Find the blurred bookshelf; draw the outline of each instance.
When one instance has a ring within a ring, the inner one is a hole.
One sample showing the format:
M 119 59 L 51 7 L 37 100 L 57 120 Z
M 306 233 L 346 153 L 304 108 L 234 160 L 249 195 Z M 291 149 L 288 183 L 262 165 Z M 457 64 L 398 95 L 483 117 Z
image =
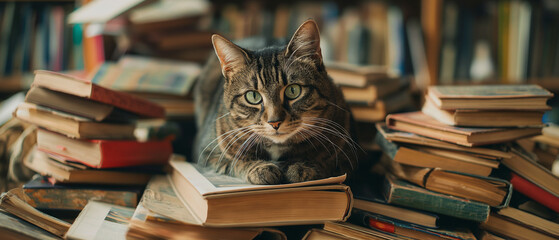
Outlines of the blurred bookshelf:
M 549 0 L 464 1 L 448 0 L 348 1 L 256 1 L 244 0 L 230 1 L 214 0 L 206 2 L 211 7 L 194 17 L 175 18 L 176 23 L 160 24 L 140 24 L 136 13 L 128 12 L 104 24 L 96 24 L 102 28 L 100 39 L 87 39 L 85 29 L 89 27 L 84 24 L 68 24 L 68 14 L 86 1 L 28 1 L 0 2 L 0 32 L 0 92 L 12 92 L 27 88 L 34 69 L 47 69 L 56 71 L 85 70 L 91 73 L 101 61 L 116 60 L 125 53 L 199 62 L 203 63 L 211 51 L 209 36 L 216 32 L 236 40 L 257 36 L 269 38 L 280 38 L 289 36 L 301 22 L 309 18 L 315 19 L 321 30 L 323 55 L 326 62 L 341 62 L 359 65 L 383 65 L 398 75 L 414 76 L 416 87 L 423 89 L 429 85 L 441 84 L 536 83 L 554 91 L 559 90 L 559 61 L 558 34 L 553 30 L 559 23 L 559 4 Z

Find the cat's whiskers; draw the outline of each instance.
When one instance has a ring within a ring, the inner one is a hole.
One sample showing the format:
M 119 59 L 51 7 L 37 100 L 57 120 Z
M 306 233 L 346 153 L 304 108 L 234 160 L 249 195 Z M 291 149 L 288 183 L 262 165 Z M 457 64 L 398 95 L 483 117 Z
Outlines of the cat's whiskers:
M 221 162 L 228 153 L 229 149 L 234 145 L 234 143 L 248 134 L 253 130 L 249 128 L 248 130 L 244 131 L 242 131 L 242 135 L 239 136 L 234 139 L 230 140 L 228 144 L 227 144 L 225 148 L 222 152 L 218 161 L 218 164 L 222 163 Z M 239 135 L 239 133 L 235 134 L 238 135 Z
M 231 114 L 230 113 L 230 112 L 227 113 L 215 119 L 214 122 L 219 120 Z
M 233 171 L 231 170 L 236 168 L 235 167 L 238 161 L 241 159 L 254 143 L 258 136 L 256 133 L 252 133 L 245 141 L 237 151 L 237 152 L 234 157 L 231 166 L 230 171 Z M 232 172 L 228 173 L 231 174 L 231 173 Z M 248 142 L 248 146 L 247 144 Z
M 212 150 L 208 155 L 205 160 L 204 165 L 205 167 L 207 164 L 208 158 L 211 156 L 214 151 L 219 145 L 220 138 L 226 135 L 228 135 L 223 139 L 220 140 L 222 141 L 226 139 L 234 133 L 241 130 L 249 128 L 251 126 L 246 126 L 248 127 L 244 127 L 236 129 L 231 130 L 224 133 L 217 137 L 209 143 L 206 146 L 200 153 L 198 157 L 199 160 L 201 156 L 216 140 L 218 143 Z
M 309 127 L 309 131 L 314 131 L 317 135 L 318 136 L 330 143 L 333 147 L 337 148 L 346 158 L 350 164 L 350 165 L 353 170 L 353 163 L 351 162 L 351 158 L 347 155 L 343 149 L 333 142 L 325 135 L 320 131 L 321 126 L 315 126 L 317 125 L 303 123 L 304 126 L 308 126 Z
M 345 109 L 332 102 L 328 100 L 326 100 L 327 103 L 338 108 L 339 109 L 347 113 L 349 112 Z
M 347 130 L 342 126 L 340 124 L 329 119 L 313 117 L 306 117 L 302 119 L 304 119 L 313 122 L 321 123 L 326 125 L 332 127 L 332 129 L 325 128 L 325 130 L 332 132 L 334 128 L 336 132 L 338 133 L 334 134 L 341 138 L 343 138 L 346 143 L 351 147 L 355 154 L 358 149 L 362 151 L 363 152 L 365 152 L 357 142 L 355 142 Z M 343 132 L 338 132 L 341 131 Z

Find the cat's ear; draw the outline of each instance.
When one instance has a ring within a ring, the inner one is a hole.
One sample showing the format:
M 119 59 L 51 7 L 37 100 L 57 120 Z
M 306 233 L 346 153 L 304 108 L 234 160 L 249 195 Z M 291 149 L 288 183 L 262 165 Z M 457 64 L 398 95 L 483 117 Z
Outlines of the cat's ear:
M 214 34 L 212 37 L 212 43 L 214 47 L 215 52 L 220 62 L 222 70 L 222 74 L 226 77 L 231 74 L 246 66 L 249 58 L 247 53 L 241 48 L 218 34 Z
M 317 61 L 317 63 L 322 63 L 322 57 L 320 45 L 320 36 L 317 24 L 314 20 L 311 19 L 304 22 L 296 31 L 292 37 L 288 45 L 285 53 L 287 58 L 293 60 L 297 58 L 301 58 L 308 57 L 312 59 Z

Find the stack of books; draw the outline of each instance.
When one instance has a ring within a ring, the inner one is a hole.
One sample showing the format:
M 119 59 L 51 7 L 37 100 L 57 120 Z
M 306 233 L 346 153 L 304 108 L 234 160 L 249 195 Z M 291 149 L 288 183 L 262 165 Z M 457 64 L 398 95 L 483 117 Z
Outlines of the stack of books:
M 547 110 L 546 100 L 553 96 L 550 92 L 535 85 L 508 86 L 433 86 L 429 88 L 422 111 L 387 115 L 386 124 L 378 123 L 376 141 L 385 154 L 392 171 L 386 175 L 381 191 L 384 197 L 376 197 L 364 191 L 353 189 L 356 193 L 355 216 L 361 216 L 357 222 L 370 228 L 408 237 L 426 239 L 435 236 L 446 238 L 474 239 L 470 231 L 439 226 L 441 217 L 473 223 L 490 234 L 514 238 L 535 239 L 552 239 L 557 237 L 557 233 L 546 228 L 550 222 L 544 219 L 538 219 L 538 223 L 531 224 L 529 220 L 539 218 L 532 213 L 522 212 L 523 218 L 500 214 L 516 207 L 510 206 L 511 196 L 519 191 L 520 184 L 515 176 L 520 175 L 529 179 L 533 186 L 540 186 L 548 196 L 553 196 L 559 179 L 533 161 L 529 160 L 515 144 L 515 140 L 541 134 L 543 111 Z M 510 170 L 512 178 L 505 174 Z
M 359 66 L 339 63 L 327 65 L 329 75 L 335 83 L 340 86 L 345 99 L 348 103 L 356 121 L 365 122 L 369 123 L 383 121 L 388 113 L 392 113 L 403 109 L 411 105 L 411 95 L 409 90 L 410 82 L 409 78 L 397 77 L 393 77 L 385 67 L 377 66 Z
M 24 185 L 24 191 L 29 197 L 28 202 L 34 207 L 44 210 L 62 210 L 78 213 L 91 198 L 127 206 L 135 206 L 146 183 L 154 173 L 161 172 L 173 151 L 171 142 L 174 134 L 161 134 L 166 127 L 164 108 L 158 105 L 131 95 L 105 88 L 70 75 L 47 71 L 36 71 L 32 87 L 26 95 L 25 102 L 18 106 L 14 113 L 15 117 L 38 126 L 36 137 L 37 147 L 24 162 L 26 166 L 41 174 Z

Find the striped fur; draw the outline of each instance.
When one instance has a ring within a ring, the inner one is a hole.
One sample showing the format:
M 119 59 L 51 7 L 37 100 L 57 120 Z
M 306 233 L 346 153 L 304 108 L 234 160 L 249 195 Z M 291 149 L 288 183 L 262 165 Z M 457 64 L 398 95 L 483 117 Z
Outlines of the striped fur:
M 275 46 L 252 50 L 244 49 L 219 36 L 212 37 L 217 58 L 209 61 L 204 72 L 208 78 L 199 79 L 196 87 L 197 121 L 199 128 L 194 147 L 194 158 L 200 164 L 214 168 L 217 172 L 243 178 L 254 184 L 274 184 L 286 182 L 297 182 L 322 178 L 350 172 L 356 168 L 359 148 L 350 135 L 350 114 L 340 91 L 329 78 L 322 62 L 320 51 L 318 30 L 314 21 L 310 20 L 302 24 L 286 47 Z M 301 88 L 300 96 L 292 100 L 286 97 L 285 90 L 292 84 L 298 84 Z M 262 97 L 261 103 L 254 105 L 249 102 L 245 96 L 248 91 L 257 91 Z M 276 131 L 272 123 L 281 123 Z M 224 77 L 217 77 L 219 69 Z

